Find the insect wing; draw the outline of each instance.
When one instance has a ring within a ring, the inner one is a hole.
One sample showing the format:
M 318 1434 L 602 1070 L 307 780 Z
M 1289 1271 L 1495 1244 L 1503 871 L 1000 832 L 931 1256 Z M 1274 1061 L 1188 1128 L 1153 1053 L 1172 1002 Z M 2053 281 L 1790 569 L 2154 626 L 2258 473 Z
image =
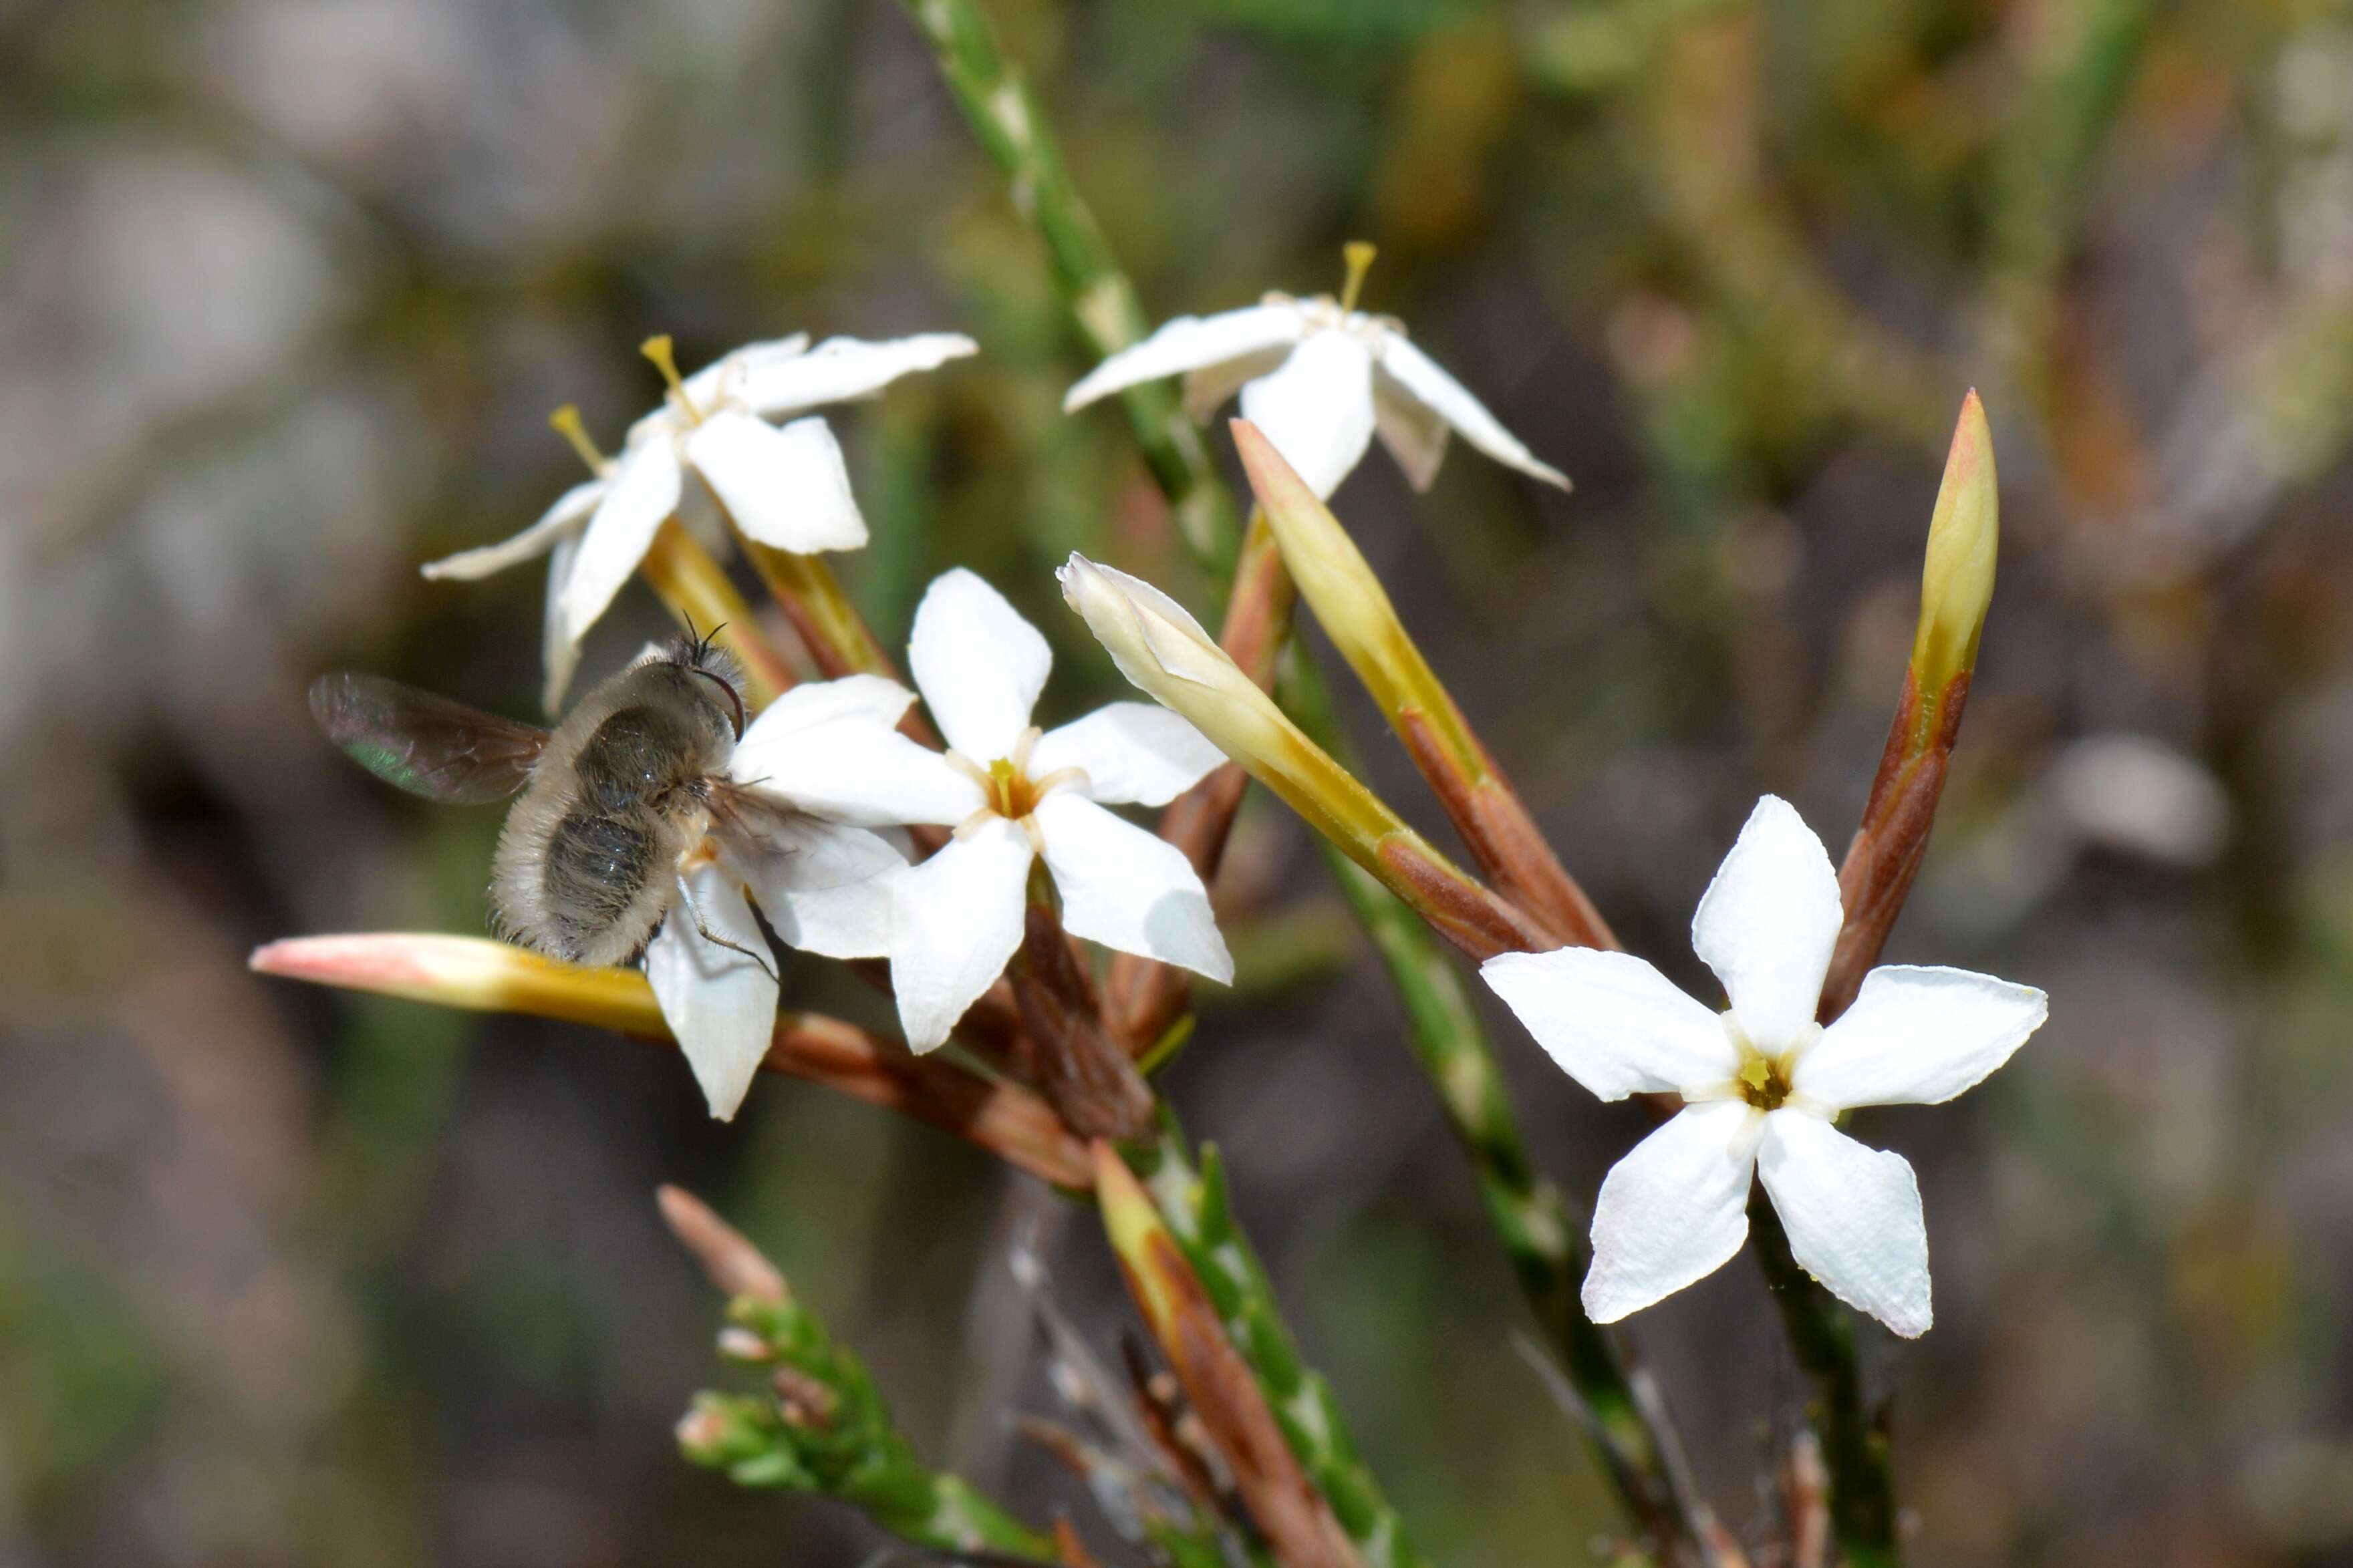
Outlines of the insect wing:
M 749 880 L 795 892 L 826 892 L 857 884 L 908 864 L 905 856 L 887 839 L 874 832 L 817 819 L 756 790 L 715 779 L 711 781 L 711 833 L 735 860 Z
M 337 671 L 320 677 L 309 689 L 309 705 L 322 731 L 346 753 L 379 778 L 410 793 L 448 804 L 482 804 L 509 797 L 523 786 L 547 742 L 549 731 L 474 709 L 443 697 L 359 671 Z

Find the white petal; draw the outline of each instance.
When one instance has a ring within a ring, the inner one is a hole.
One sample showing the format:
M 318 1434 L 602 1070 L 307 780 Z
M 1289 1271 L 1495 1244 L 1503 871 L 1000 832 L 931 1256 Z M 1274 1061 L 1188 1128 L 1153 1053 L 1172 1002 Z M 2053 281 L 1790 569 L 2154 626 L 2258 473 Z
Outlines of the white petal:
M 882 342 L 868 342 L 844 337 L 830 338 L 812 351 L 795 356 L 781 355 L 749 363 L 734 392 L 746 405 L 760 414 L 772 417 L 871 395 L 904 374 L 932 370 L 950 360 L 976 353 L 977 343 L 962 334 L 931 333 Z
M 1097 802 L 1161 806 L 1226 762 L 1226 755 L 1182 717 L 1155 704 L 1119 701 L 1042 735 L 1033 751 L 1028 773 L 1034 779 L 1068 767 L 1081 768 L 1088 776 L 1076 792 Z
M 875 958 L 888 956 L 897 879 L 906 874 L 907 855 L 880 834 L 803 817 L 776 824 L 755 853 L 730 855 L 779 938 L 790 947 L 835 958 Z
M 684 531 L 713 556 L 723 563 L 733 559 L 736 538 L 726 515 L 707 483 L 682 486 L 679 504 L 673 515 Z
M 740 400 L 744 379 L 756 370 L 799 357 L 810 348 L 808 331 L 797 331 L 787 339 L 774 339 L 733 349 L 689 376 L 683 389 L 689 404 L 704 413 Z
M 521 532 L 500 542 L 463 552 L 424 564 L 419 571 L 427 579 L 477 580 L 543 553 L 575 535 L 586 520 L 594 512 L 607 488 L 606 479 L 586 480 L 568 490 L 535 521 Z
M 1693 930 L 1694 949 L 1724 984 L 1736 1016 L 1755 1046 L 1770 1056 L 1799 1043 L 1814 1018 L 1827 967 L 1843 919 L 1836 874 L 1820 840 L 1787 802 L 1769 795 L 1761 798 L 1698 905 Z
M 715 863 L 704 862 L 687 874 L 703 924 L 712 932 L 761 956 L 759 960 L 704 939 L 684 903 L 673 910 L 646 952 L 646 972 L 664 1016 L 704 1092 L 714 1118 L 732 1120 L 769 1047 L 777 1016 L 778 984 L 771 971 L 761 966 L 771 952 L 746 901 L 732 878 Z
M 879 676 L 860 674 L 826 681 L 806 681 L 787 689 L 751 721 L 737 747 L 734 777 L 747 780 L 758 772 L 743 765 L 747 747 L 755 752 L 765 746 L 813 742 L 818 734 L 839 723 L 894 728 L 914 700 L 914 694 L 897 682 Z
M 1177 847 L 1081 796 L 1056 792 L 1040 804 L 1034 815 L 1044 842 L 1044 856 L 1063 901 L 1062 922 L 1071 933 L 1116 950 L 1170 963 L 1225 984 L 1232 979 L 1232 963 L 1202 884 L 1188 859 Z
M 579 662 L 580 646 L 569 637 L 563 611 L 563 596 L 580 542 L 578 534 L 567 534 L 558 540 L 549 554 L 548 587 L 543 623 L 543 709 L 551 715 L 557 713 Z
M 1294 300 L 1266 303 L 1206 317 L 1184 316 L 1170 320 L 1145 339 L 1108 357 L 1065 395 L 1064 410 L 1071 413 L 1106 395 L 1140 384 L 1254 355 L 1301 341 L 1309 329 L 1303 308 Z
M 1051 655 L 1044 637 L 991 586 L 969 570 L 956 568 L 934 580 L 917 610 L 911 637 L 910 663 L 913 679 L 948 745 L 981 765 L 1012 754 L 1050 669 Z
M 681 472 L 673 445 L 659 429 L 633 444 L 617 463 L 609 487 L 590 521 L 566 582 L 563 603 L 566 637 L 575 644 L 607 607 L 642 561 L 657 531 L 679 504 Z
M 1476 397 L 1398 331 L 1383 334 L 1379 348 L 1379 374 L 1396 384 L 1398 388 L 1446 421 L 1473 445 L 1497 460 L 1566 490 L 1570 481 L 1560 471 L 1538 460 Z
M 685 379 L 683 390 L 688 401 L 697 409 L 708 411 L 726 404 L 741 402 L 743 390 L 752 374 L 800 357 L 807 350 L 809 340 L 806 332 L 744 345 L 728 353 Z
M 1025 832 L 1017 825 L 1000 818 L 988 821 L 969 836 L 952 840 L 930 858 L 896 879 L 896 901 L 891 953 L 892 982 L 903 1032 L 912 1049 L 921 1053 L 940 1046 L 971 1004 L 996 980 L 1022 941 L 1028 874 L 1034 856 Z
M 1594 1258 L 1581 1290 L 1587 1315 L 1598 1324 L 1618 1321 L 1710 1274 L 1738 1251 L 1747 1234 L 1746 1200 L 1749 1194 L 1760 1115 L 1742 1101 L 1714 1101 L 1687 1107 L 1651 1134 L 1610 1170 L 1597 1197 L 1592 1231 Z
M 1398 386 L 1394 379 L 1377 371 L 1374 384 L 1377 433 L 1416 491 L 1427 491 L 1433 482 L 1448 447 L 1451 427 L 1434 411 Z
M 1866 1148 L 1815 1115 L 1787 1108 L 1767 1116 L 1757 1171 L 1784 1226 L 1796 1260 L 1841 1300 L 1876 1318 L 1902 1337 L 1916 1338 L 1932 1325 L 1931 1289 L 1923 1212 L 1914 1171 L 1900 1155 Z
M 1942 1103 L 1973 1087 L 2002 1065 L 2047 1018 L 2047 999 L 2042 992 L 1960 969 L 1886 965 L 1868 973 L 1853 1003 L 1798 1060 L 1792 1084 L 1799 1092 L 1833 1110 L 1887 1103 Z
M 765 738 L 757 744 L 739 748 L 729 771 L 740 782 L 786 798 L 806 811 L 840 822 L 869 827 L 913 824 L 957 826 L 987 803 L 980 786 L 936 752 L 882 725 L 847 720 L 821 727 L 818 740 Z
M 1505 953 L 1482 963 L 1480 974 L 1562 1068 L 1600 1099 L 1618 1100 L 1637 1092 L 1676 1092 L 1720 1089 L 1739 1068 L 1739 1057 L 1718 1015 L 1683 992 L 1648 963 L 1630 954 L 1586 948 L 1567 948 L 1542 953 Z
M 1294 346 L 1288 339 L 1277 346 L 1189 371 L 1183 377 L 1183 401 L 1187 416 L 1203 423 L 1222 405 L 1236 395 L 1242 386 L 1277 370 Z
M 853 497 L 842 450 L 821 417 L 800 418 L 778 430 L 750 413 L 729 409 L 709 416 L 686 438 L 684 454 L 748 538 L 800 554 L 860 548 L 867 542 L 868 531 Z
M 1256 424 L 1319 498 L 1328 498 L 1363 457 L 1375 429 L 1371 349 L 1357 334 L 1332 329 L 1308 336 L 1275 373 L 1246 384 L 1241 391 L 1241 414 Z

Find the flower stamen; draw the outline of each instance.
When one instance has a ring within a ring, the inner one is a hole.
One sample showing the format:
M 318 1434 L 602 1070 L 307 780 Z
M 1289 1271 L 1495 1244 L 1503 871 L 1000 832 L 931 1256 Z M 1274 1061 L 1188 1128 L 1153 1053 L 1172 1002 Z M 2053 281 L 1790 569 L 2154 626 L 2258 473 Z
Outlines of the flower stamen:
M 1346 271 L 1345 282 L 1339 303 L 1342 312 L 1353 311 L 1366 276 L 1377 253 L 1376 245 L 1364 241 L 1349 241 L 1343 247 Z
M 1782 1061 L 1770 1059 L 1752 1050 L 1745 1058 L 1736 1077 L 1736 1088 L 1740 1097 L 1759 1110 L 1771 1111 L 1781 1108 L 1793 1093 L 1789 1072 Z
M 647 339 L 640 344 L 640 351 L 662 374 L 668 387 L 667 396 L 692 424 L 701 424 L 702 416 L 687 396 L 683 380 L 676 365 L 672 337 L 669 334 L 657 334 Z
M 1043 855 L 1043 837 L 1033 816 L 1038 805 L 1052 789 L 1087 782 L 1085 769 L 1070 765 L 1036 778 L 1030 777 L 1028 765 L 1043 731 L 1033 726 L 1023 732 L 1010 756 L 997 759 L 984 767 L 969 757 L 952 750 L 943 753 L 948 764 L 981 789 L 986 803 L 955 830 L 957 838 L 968 837 L 988 818 L 1001 818 L 1020 824 L 1037 852 Z
M 548 426 L 567 441 L 594 476 L 603 479 L 609 471 L 611 463 L 595 444 L 586 432 L 584 420 L 576 405 L 568 403 L 554 410 L 548 416 Z

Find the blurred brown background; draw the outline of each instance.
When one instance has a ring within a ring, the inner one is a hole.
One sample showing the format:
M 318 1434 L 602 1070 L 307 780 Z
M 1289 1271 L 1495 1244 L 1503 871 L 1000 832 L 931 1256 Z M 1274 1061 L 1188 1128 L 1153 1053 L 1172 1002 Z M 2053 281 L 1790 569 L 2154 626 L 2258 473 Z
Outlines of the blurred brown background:
M 1114 415 L 1057 412 L 1080 360 L 1043 271 L 904 15 L 884 0 L 0 0 L 0 1564 L 865 1563 L 881 1540 L 839 1508 L 736 1489 L 676 1458 L 669 1426 L 712 1366 L 715 1302 L 654 1220 L 653 1184 L 683 1181 L 747 1227 L 876 1369 L 921 1446 L 1040 1515 L 1071 1489 L 1008 1434 L 1007 1410 L 1044 1405 L 1003 1251 L 1039 1224 L 1071 1307 L 1106 1342 L 1128 1321 L 1087 1219 L 941 1137 L 779 1080 L 719 1128 L 674 1059 L 581 1030 L 307 992 L 246 975 L 250 945 L 293 931 L 479 927 L 494 811 L 433 810 L 376 787 L 311 732 L 299 693 L 318 668 L 356 663 L 521 714 L 535 694 L 539 574 L 434 587 L 416 562 L 511 532 L 577 476 L 543 416 L 575 399 L 608 445 L 658 388 L 635 343 L 673 331 L 688 361 L 783 331 L 969 331 L 984 354 L 839 417 L 877 542 L 842 568 L 888 641 L 933 571 L 969 563 L 1031 609 L 1061 649 L 1058 712 L 1113 695 L 1115 679 L 1053 600 L 1047 566 L 1074 546 L 1183 587 L 1189 581 Z M 1337 500 L 1430 651 L 1621 934 L 1683 978 L 1694 899 L 1758 791 L 1788 794 L 1837 850 L 1860 806 L 1908 645 L 1922 531 L 1961 390 L 1981 387 L 1998 434 L 2006 549 L 1969 721 L 1928 868 L 1890 956 L 1982 967 L 2052 992 L 2052 1023 L 2007 1072 L 1947 1110 L 1867 1112 L 1857 1131 L 1919 1165 L 1936 1262 L 1938 1327 L 1917 1347 L 1873 1337 L 1923 1563 L 2353 1562 L 2353 9 L 2300 0 L 1845 0 L 1765 5 L 1353 0 L 995 0 L 1099 212 L 1155 317 L 1335 287 L 1344 237 L 1382 246 L 1367 291 L 1579 486 L 1557 499 L 1460 449 L 1424 501 L 1376 454 Z M 1452 1568 L 1586 1563 L 1612 1520 L 1576 1433 L 1508 1342 L 1523 1311 L 1395 1015 L 1293 824 L 1257 808 L 1226 889 L 1241 973 L 1170 1079 L 1195 1132 L 1219 1139 L 1293 1317 L 1425 1548 Z M 1635 1321 L 1728 1522 L 1748 1525 L 1799 1389 L 1746 1259 Z M 1585 1194 L 1642 1123 L 1585 1097 L 1499 1017 L 1501 1045 L 1546 1166 Z M 592 677 L 659 625 L 638 588 L 591 645 Z M 1384 791 L 1433 827 L 1409 766 L 1355 708 Z M 873 999 L 804 963 L 800 994 L 863 1016 Z

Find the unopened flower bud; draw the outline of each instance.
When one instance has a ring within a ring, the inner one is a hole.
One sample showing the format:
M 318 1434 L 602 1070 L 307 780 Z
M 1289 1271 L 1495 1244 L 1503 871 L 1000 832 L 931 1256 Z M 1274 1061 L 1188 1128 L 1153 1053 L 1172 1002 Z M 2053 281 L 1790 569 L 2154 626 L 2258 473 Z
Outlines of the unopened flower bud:
M 1404 627 L 1382 584 L 1335 516 L 1254 424 L 1237 418 L 1230 426 L 1252 488 L 1293 579 L 1335 645 L 1394 723 L 1418 713 L 1445 750 L 1445 763 L 1466 783 L 1474 783 L 1487 772 L 1484 752 L 1468 733 L 1456 705 Z
M 640 971 L 615 968 L 583 968 L 551 960 L 512 944 L 478 938 L 427 933 L 370 933 L 294 938 L 269 943 L 253 952 L 248 963 L 255 972 L 472 1010 L 520 1012 L 659 1038 L 669 1033 L 651 990 Z
M 1377 878 L 1442 934 L 1476 958 L 1516 948 L 1535 949 L 1557 944 L 1523 911 L 1498 898 L 1443 858 L 1353 775 L 1300 731 L 1181 606 L 1148 584 L 1073 554 L 1059 574 L 1065 595 L 1131 682 L 1187 721 L 1344 852 Z
M 1381 840 L 1406 828 L 1360 782 L 1308 739 L 1182 606 L 1148 583 L 1073 554 L 1058 574 L 1067 603 L 1082 616 L 1120 670 L 1134 685 L 1183 717 L 1324 834 L 1361 860 L 1377 859 Z
M 741 1397 L 707 1393 L 698 1394 L 691 1407 L 673 1429 L 683 1456 L 692 1462 L 707 1466 L 734 1465 L 771 1450 L 774 1446 L 768 1432 L 765 1431 L 754 1402 Z
M 1991 437 L 1980 401 L 1973 390 L 1965 398 L 1933 512 L 1926 552 L 1921 611 L 1911 663 L 1922 694 L 1933 700 L 1955 677 L 1972 671 L 1994 584 L 1999 532 L 1998 485 Z

